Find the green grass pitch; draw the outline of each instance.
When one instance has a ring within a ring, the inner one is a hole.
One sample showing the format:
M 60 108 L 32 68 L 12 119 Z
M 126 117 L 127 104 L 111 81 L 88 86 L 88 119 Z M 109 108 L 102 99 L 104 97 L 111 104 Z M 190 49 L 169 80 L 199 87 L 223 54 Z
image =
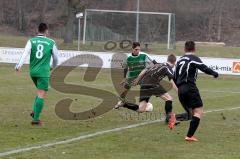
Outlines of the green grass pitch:
M 171 132 L 163 122 L 156 123 L 101 135 L 65 144 L 23 152 L 2 157 L 4 159 L 76 159 L 82 158 L 87 159 L 137 159 L 141 158 L 154 159 L 228 159 L 239 159 L 240 137 L 239 138 L 240 126 L 240 109 L 233 110 L 224 110 L 217 112 L 206 113 L 196 134 L 200 141 L 196 143 L 188 143 L 183 140 L 188 128 L 188 122 L 184 122 L 177 126 Z M 161 118 L 155 114 L 164 113 L 164 102 L 156 97 L 151 98 L 154 108 L 155 118 L 146 117 L 146 114 L 138 114 L 125 109 L 113 110 L 99 117 L 85 121 L 69 121 L 63 120 L 56 116 L 55 111 L 55 104 L 61 99 L 68 97 L 76 99 L 72 105 L 71 110 L 76 112 L 86 110 L 101 102 L 101 100 L 96 98 L 71 94 L 65 94 L 51 89 L 48 93 L 41 119 L 43 120 L 43 127 L 34 127 L 30 125 L 31 119 L 29 115 L 35 95 L 35 88 L 28 75 L 28 69 L 25 65 L 20 74 L 14 73 L 14 65 L 1 64 L 0 67 L 0 125 L 0 154 L 7 151 L 51 143 L 58 141 L 62 141 L 80 136 L 111 129 L 144 122 Z M 200 75 L 197 85 L 199 86 L 204 103 L 204 107 L 205 111 L 210 110 L 235 108 L 240 106 L 240 93 L 239 76 L 222 76 L 218 79 L 203 75 Z M 90 87 L 98 88 L 116 93 L 113 87 L 109 70 L 102 70 L 95 81 L 91 82 L 85 82 L 82 78 L 84 71 L 83 69 L 76 69 L 67 77 L 66 82 L 77 84 L 84 84 Z M 184 112 L 178 100 L 175 91 L 170 91 L 174 98 L 174 111 L 177 113 Z

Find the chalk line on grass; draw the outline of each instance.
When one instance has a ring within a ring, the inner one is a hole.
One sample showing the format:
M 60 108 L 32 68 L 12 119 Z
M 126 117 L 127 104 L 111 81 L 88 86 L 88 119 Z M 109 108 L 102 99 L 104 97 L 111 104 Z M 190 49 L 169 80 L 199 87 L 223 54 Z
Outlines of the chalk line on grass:
M 0 153 L 0 157 L 4 157 L 10 155 L 18 153 L 21 153 L 33 150 L 50 147 L 58 145 L 66 144 L 85 139 L 102 135 L 114 132 L 118 132 L 123 130 L 130 129 L 142 126 L 156 123 L 164 121 L 164 119 L 157 119 L 159 120 L 148 121 L 136 124 L 134 124 L 126 126 L 116 128 L 107 130 L 104 130 L 89 134 L 80 136 L 73 138 L 60 141 L 53 142 L 45 144 L 30 147 L 15 149 L 9 151 L 3 152 Z M 206 114 L 207 113 L 217 112 L 224 111 L 229 111 L 233 110 L 240 109 L 240 107 L 233 107 L 235 108 L 218 109 L 205 111 L 204 113 Z

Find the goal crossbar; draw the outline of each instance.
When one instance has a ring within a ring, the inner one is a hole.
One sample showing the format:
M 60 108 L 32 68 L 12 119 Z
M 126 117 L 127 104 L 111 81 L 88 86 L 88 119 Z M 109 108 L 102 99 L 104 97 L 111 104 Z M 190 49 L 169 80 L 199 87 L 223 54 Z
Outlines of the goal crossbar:
M 86 9 L 85 12 L 91 11 L 94 12 L 102 12 L 117 13 L 128 13 L 143 14 L 148 14 L 163 15 L 172 15 L 173 13 L 158 12 L 152 12 L 138 11 L 130 11 L 116 10 L 106 10 L 92 9 Z

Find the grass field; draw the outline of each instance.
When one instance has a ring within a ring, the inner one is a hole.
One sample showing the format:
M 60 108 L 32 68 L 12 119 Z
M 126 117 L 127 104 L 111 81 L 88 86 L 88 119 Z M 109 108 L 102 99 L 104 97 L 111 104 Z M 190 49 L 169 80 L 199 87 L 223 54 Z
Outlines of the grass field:
M 218 79 L 214 79 L 205 75 L 201 75 L 197 83 L 203 98 L 205 111 L 210 110 L 204 116 L 199 129 L 196 134 L 200 141 L 196 143 L 188 143 L 183 140 L 188 127 L 189 122 L 184 122 L 179 125 L 173 130 L 169 130 L 163 122 L 159 122 L 129 129 L 120 130 L 115 132 L 110 132 L 68 143 L 45 148 L 41 148 L 1 157 L 5 159 L 77 159 L 81 158 L 88 159 L 137 159 L 141 158 L 154 159 L 223 159 L 240 159 L 240 140 L 239 136 L 240 128 L 240 109 L 238 109 L 240 101 L 239 97 L 240 93 L 239 76 L 222 76 Z M 68 97 L 76 99 L 72 105 L 71 110 L 75 112 L 85 110 L 92 107 L 102 100 L 91 97 L 74 94 L 66 94 L 50 89 L 47 97 L 42 115 L 43 127 L 32 127 L 30 124 L 31 119 L 29 115 L 35 95 L 35 89 L 28 75 L 28 70 L 26 65 L 20 74 L 15 73 L 12 65 L 1 64 L 0 67 L 0 93 L 1 97 L 0 108 L 0 157 L 3 152 L 29 147 L 61 141 L 66 141 L 73 138 L 98 132 L 140 123 L 152 121 L 161 118 L 157 114 L 164 113 L 164 102 L 154 97 L 151 100 L 154 106 L 154 113 L 156 117 L 152 118 L 143 114 L 138 114 L 125 109 L 113 110 L 99 117 L 85 121 L 68 121 L 60 119 L 55 113 L 55 104 L 61 99 Z M 82 85 L 88 85 L 89 87 L 98 88 L 116 93 L 113 87 L 109 70 L 102 70 L 95 81 L 91 82 L 86 82 L 82 80 L 84 69 L 77 69 L 68 75 L 66 82 Z M 183 111 L 179 103 L 175 91 L 170 92 L 174 97 L 174 111 L 178 113 Z M 235 110 L 228 110 L 226 109 L 236 108 Z M 210 112 L 214 110 L 220 110 L 216 112 Z

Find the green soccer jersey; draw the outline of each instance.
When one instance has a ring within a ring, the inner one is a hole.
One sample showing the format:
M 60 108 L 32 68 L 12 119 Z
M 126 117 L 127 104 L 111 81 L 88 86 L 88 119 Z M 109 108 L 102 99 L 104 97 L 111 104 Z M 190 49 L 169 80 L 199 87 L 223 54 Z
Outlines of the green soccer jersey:
M 58 61 L 58 51 L 55 43 L 54 40 L 53 40 L 42 35 L 39 35 L 29 40 L 28 41 L 25 47 L 24 52 L 19 62 L 16 66 L 15 69 L 20 69 L 23 64 L 24 64 L 25 60 L 30 53 L 30 76 L 35 77 L 50 77 L 50 61 L 52 56 L 53 60 L 52 66 L 54 69 L 57 65 Z
M 30 62 L 30 75 L 34 77 L 49 77 L 50 75 L 50 61 L 52 53 L 53 47 L 55 44 L 55 43 L 52 39 L 42 36 L 37 36 L 31 39 L 30 40 L 32 48 L 31 47 Z
M 141 72 L 144 69 L 153 61 L 151 59 L 146 53 L 140 52 L 138 56 L 134 56 L 131 54 L 128 55 L 125 65 L 125 68 L 128 68 L 127 77 L 127 79 L 133 79 L 137 77 Z

